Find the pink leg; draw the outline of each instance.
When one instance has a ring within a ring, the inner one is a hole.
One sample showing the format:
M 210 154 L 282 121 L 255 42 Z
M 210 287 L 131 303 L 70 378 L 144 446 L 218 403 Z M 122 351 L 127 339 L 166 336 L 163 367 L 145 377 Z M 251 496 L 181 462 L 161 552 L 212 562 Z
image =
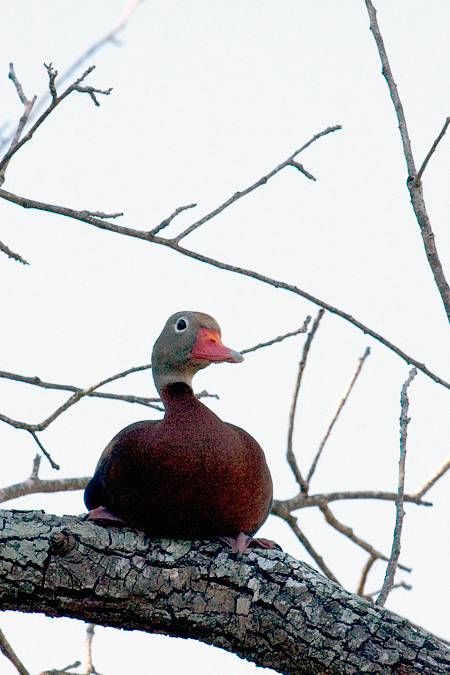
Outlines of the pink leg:
M 119 527 L 122 526 L 127 526 L 126 522 L 118 517 L 105 507 L 101 506 L 94 509 L 90 510 L 88 515 L 88 519 L 91 520 L 105 523 L 106 524 Z
M 265 549 L 279 548 L 277 544 L 273 541 L 261 538 L 254 538 L 242 532 L 235 538 L 224 536 L 219 536 L 216 538 L 231 548 L 233 552 L 240 554 L 251 548 L 267 548 Z

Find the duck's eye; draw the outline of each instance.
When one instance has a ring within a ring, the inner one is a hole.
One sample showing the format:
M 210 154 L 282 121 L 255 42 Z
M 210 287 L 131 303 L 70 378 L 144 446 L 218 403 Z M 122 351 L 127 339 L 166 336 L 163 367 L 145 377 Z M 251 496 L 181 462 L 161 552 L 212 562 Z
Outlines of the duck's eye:
M 185 331 L 188 325 L 186 319 L 182 318 L 177 321 L 175 328 L 177 332 L 181 332 Z

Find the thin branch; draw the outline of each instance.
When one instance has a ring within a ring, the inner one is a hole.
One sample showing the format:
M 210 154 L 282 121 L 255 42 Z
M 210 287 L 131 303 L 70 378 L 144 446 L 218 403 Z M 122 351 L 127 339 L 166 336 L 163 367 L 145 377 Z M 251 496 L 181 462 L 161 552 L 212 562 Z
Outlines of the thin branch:
M 105 45 L 109 43 L 117 43 L 117 36 L 126 26 L 132 14 L 142 0 L 129 0 L 126 5 L 114 27 L 102 38 L 95 43 L 87 50 L 82 55 L 66 72 L 58 76 L 58 85 L 60 86 L 78 71 L 86 60 L 91 57 L 100 49 Z M 37 100 L 37 104 L 34 109 L 34 113 L 33 117 L 37 116 L 42 108 L 46 105 L 47 99 L 46 94 Z M 5 144 L 10 139 L 6 139 L 3 144 Z M 2 145 L 0 142 L 0 149 Z M 20 90 L 21 88 L 19 83 Z
M 450 468 L 450 457 L 440 466 L 422 485 L 414 494 L 415 497 L 421 498 Z
M 42 457 L 38 454 L 37 453 L 33 461 L 32 471 L 30 477 L 31 481 L 32 480 L 38 479 L 39 470 L 40 468 L 41 458 Z
M 298 526 L 297 518 L 290 514 L 283 518 L 289 525 L 297 537 L 309 554 L 315 561 L 321 571 L 331 580 L 340 585 L 338 581 L 331 571 L 324 562 L 322 558 L 315 550 L 312 545 Z
M 409 402 L 407 391 L 410 384 L 417 374 L 417 370 L 413 368 L 410 373 L 402 388 L 401 395 L 400 438 L 400 453 L 399 468 L 398 491 L 398 497 L 396 501 L 396 518 L 392 548 L 391 554 L 387 568 L 381 592 L 376 601 L 377 605 L 384 606 L 387 598 L 394 584 L 394 579 L 397 568 L 401 550 L 401 540 L 402 526 L 405 513 L 404 508 L 404 491 L 406 452 L 407 427 L 410 421 L 408 416 Z
M 70 94 L 75 91 L 89 94 L 97 106 L 99 104 L 93 92 L 105 95 L 110 95 L 111 89 L 105 90 L 95 89 L 92 87 L 82 87 L 81 84 L 88 75 L 94 70 L 95 66 L 89 68 L 58 97 L 54 88 L 54 80 L 57 74 L 52 68 L 52 63 L 46 66 L 49 77 L 49 86 L 52 97 L 52 101 L 46 109 L 23 138 L 8 150 L 0 162 L 0 176 L 3 174 L 11 158 L 24 144 L 30 140 L 35 132 L 55 108 L 58 105 Z
M 84 211 L 85 215 L 95 217 L 97 218 L 112 219 L 123 217 L 124 213 L 123 212 L 119 212 L 110 214 L 107 214 L 103 212 L 97 211 Z
M 95 384 L 84 390 L 77 390 L 64 404 L 59 407 L 47 418 L 42 422 L 38 424 L 30 424 L 12 419 L 0 413 L 0 420 L 18 429 L 29 431 L 33 436 L 46 456 L 49 454 L 43 449 L 35 436 L 35 432 L 43 431 L 58 417 L 69 408 L 76 403 L 82 398 L 89 395 L 89 393 L 101 386 L 111 379 L 110 377 L 108 380 Z
M 67 672 L 72 669 L 78 667 L 82 664 L 79 660 L 71 664 L 62 669 L 53 669 L 41 672 L 40 675 L 67 675 Z
M 61 84 L 72 76 L 83 64 L 86 60 L 90 58 L 101 48 L 106 44 L 110 42 L 115 42 L 119 33 L 125 28 L 131 16 L 134 11 L 143 0 L 129 0 L 117 22 L 109 32 L 102 38 L 93 44 L 64 74 L 60 76 L 58 83 Z
M 296 330 L 280 336 L 276 338 L 264 343 L 260 343 L 253 347 L 241 350 L 240 351 L 241 354 L 249 353 L 268 346 L 281 342 L 287 338 L 306 332 L 309 324 L 311 320 L 311 316 L 308 315 L 305 320 L 303 326 Z
M 303 347 L 302 356 L 299 365 L 289 417 L 287 445 L 286 458 L 291 469 L 302 492 L 308 492 L 308 482 L 303 479 L 302 475 L 297 463 L 293 450 L 293 437 L 295 416 L 300 386 L 308 355 L 311 345 L 324 313 L 324 309 L 320 309 Z
M 338 404 L 337 408 L 333 417 L 322 440 L 312 463 L 306 479 L 306 481 L 309 485 L 326 442 L 331 432 L 333 427 L 339 416 L 341 411 L 344 406 L 362 368 L 366 359 L 370 353 L 370 348 L 367 347 L 363 356 L 358 360 L 358 364 L 354 374 L 351 380 Z
M 41 480 L 38 476 L 41 458 L 41 456 L 37 454 L 33 460 L 32 471 L 29 478 L 22 482 L 5 488 L 0 488 L 0 503 L 2 503 L 28 494 L 43 493 L 50 493 L 85 489 L 91 477 L 63 479 L 47 480 Z
M 0 241 L 0 250 L 4 253 L 10 258 L 20 262 L 25 265 L 29 265 L 29 263 L 23 258 L 18 254 L 10 250 L 5 244 Z
M 367 562 L 364 566 L 362 570 L 360 580 L 355 594 L 366 597 L 364 593 L 364 590 L 368 575 L 373 565 L 378 558 L 372 554 L 369 557 Z
M 91 675 L 96 672 L 92 660 L 92 642 L 94 635 L 95 628 L 95 624 L 89 623 L 86 630 L 85 653 L 85 664 L 84 675 Z
M 412 585 L 405 583 L 407 582 L 402 581 L 398 583 L 397 583 L 392 586 L 391 591 L 398 588 L 403 588 L 406 590 L 412 590 Z M 366 594 L 365 597 L 373 601 L 374 596 L 376 596 L 382 591 L 380 590 L 374 592 Z
M 419 183 L 426 167 L 431 157 L 435 151 L 439 143 L 445 134 L 450 123 L 450 116 L 447 117 L 444 125 L 438 137 L 434 142 L 423 163 L 417 175 L 416 179 L 416 183 Z
M 121 401 L 135 403 L 163 412 L 164 408 L 160 405 L 161 401 L 161 397 L 141 397 L 133 395 L 117 394 L 87 390 L 84 396 L 91 397 L 95 397 Z M 0 378 L 21 382 L 47 389 L 70 391 L 77 393 L 81 393 L 86 390 L 72 385 L 64 385 L 46 382 L 37 377 L 28 377 L 4 371 L 0 371 Z M 135 367 L 104 380 L 99 386 L 124 377 L 132 373 L 150 369 L 152 365 L 143 365 L 145 366 Z M 204 390 L 194 395 L 199 399 L 206 398 L 219 398 L 217 394 L 211 394 Z
M 30 675 L 28 671 L 16 655 L 0 628 L 0 650 L 10 661 L 13 664 L 20 675 Z
M 67 208 L 43 203 L 26 198 L 20 197 L 0 188 L 0 197 L 25 208 L 31 208 L 57 214 L 78 220 L 104 230 L 139 239 L 167 247 L 182 255 L 217 268 L 252 278 L 263 283 L 288 291 L 306 299 L 316 305 L 321 307 L 343 319 L 382 344 L 397 355 L 407 363 L 414 366 L 435 382 L 450 390 L 450 383 L 444 380 L 429 370 L 426 366 L 407 354 L 401 349 L 379 334 L 349 314 L 317 298 L 293 285 L 266 276 L 254 271 L 221 262 L 181 246 L 174 240 L 151 235 L 146 231 L 137 230 L 121 226 L 89 216 L 82 215 L 82 212 Z
M 30 494 L 64 492 L 69 491 L 84 490 L 92 477 L 67 478 L 63 479 L 48 480 L 34 479 L 32 477 L 20 483 L 2 488 L 0 488 L 0 504 Z
M 34 431 L 30 430 L 29 431 L 29 432 L 32 436 L 40 449 L 47 458 L 51 465 L 53 469 L 59 470 L 60 466 L 54 462 L 50 455 L 43 446 L 37 437 L 36 433 Z
M 324 130 L 313 136 L 310 140 L 297 150 L 287 159 L 266 175 L 261 178 L 254 184 L 240 192 L 237 192 L 217 208 L 193 224 L 172 240 L 178 242 L 193 231 L 222 212 L 230 205 L 262 185 L 266 184 L 269 179 L 288 166 L 294 166 L 302 171 L 308 178 L 315 179 L 298 164 L 293 163 L 294 158 L 308 147 L 314 142 L 320 138 L 328 134 L 341 129 L 341 125 L 335 125 Z
M 331 493 L 320 493 L 315 495 L 311 495 L 301 492 L 291 499 L 281 500 L 274 500 L 272 508 L 272 512 L 276 515 L 284 513 L 288 513 L 302 508 L 317 507 L 325 506 L 333 501 L 354 500 L 374 500 L 391 501 L 395 502 L 398 493 L 382 491 L 342 491 Z M 404 501 L 421 506 L 432 506 L 432 502 L 423 501 L 418 495 L 404 495 Z
M 365 550 L 371 555 L 388 562 L 388 558 L 374 548 L 355 534 L 351 528 L 343 524 L 335 518 L 328 506 L 321 506 L 320 509 L 324 515 L 327 522 L 335 529 L 348 538 L 353 542 Z M 405 571 L 411 572 L 411 569 L 399 564 L 399 567 Z
M 23 91 L 23 89 L 15 74 L 14 67 L 10 62 L 9 77 L 13 82 L 19 97 L 24 107 L 24 111 L 19 121 L 16 131 L 12 137 L 10 146 L 5 156 L 9 154 L 12 155 L 19 142 L 25 126 L 28 121 L 32 111 L 32 109 L 36 100 L 36 95 L 30 100 L 28 100 Z M 0 165 L 0 186 L 4 183 L 5 177 L 5 172 L 9 162 L 9 159 Z
M 370 29 L 374 37 L 378 50 L 382 64 L 382 73 L 386 80 L 398 120 L 409 177 L 416 177 L 416 172 L 406 120 L 403 108 L 393 76 L 388 59 L 383 39 L 380 32 L 376 16 L 377 13 L 375 8 L 370 0 L 365 0 L 366 5 L 370 20 Z
M 10 63 L 9 77 L 15 85 L 18 94 L 21 101 L 24 106 L 24 112 L 19 121 L 18 127 L 11 142 L 10 148 L 14 148 L 19 141 L 25 126 L 31 114 L 34 104 L 37 98 L 35 95 L 31 100 L 28 100 L 23 91 L 22 87 L 15 74 L 13 63 Z
M 374 36 L 382 64 L 382 73 L 386 80 L 395 109 L 397 115 L 407 168 L 408 174 L 407 186 L 410 193 L 412 206 L 421 231 L 422 239 L 428 261 L 441 297 L 448 318 L 450 322 L 450 289 L 444 274 L 435 243 L 435 238 L 427 212 L 423 196 L 422 184 L 416 170 L 403 108 L 388 60 L 387 54 L 377 21 L 375 8 L 370 0 L 365 1 L 370 20 L 370 28 Z
M 155 235 L 168 226 L 176 216 L 177 216 L 182 212 L 188 209 L 194 208 L 198 205 L 193 203 L 189 205 L 178 207 L 168 218 L 163 221 L 156 227 L 149 231 L 149 234 Z

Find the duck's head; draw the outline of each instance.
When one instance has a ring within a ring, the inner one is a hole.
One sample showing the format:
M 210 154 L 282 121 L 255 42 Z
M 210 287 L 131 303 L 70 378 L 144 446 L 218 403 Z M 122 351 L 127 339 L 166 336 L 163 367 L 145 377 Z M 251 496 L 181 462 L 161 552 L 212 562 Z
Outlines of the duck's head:
M 224 346 L 221 340 L 221 332 L 218 324 L 211 316 L 198 312 L 186 311 L 177 313 L 170 317 L 154 346 L 152 356 L 152 371 L 156 387 L 160 393 L 169 384 L 182 381 L 192 387 L 192 379 L 197 371 L 206 367 L 212 363 L 226 362 L 233 363 L 243 362 L 243 356 L 239 353 Z

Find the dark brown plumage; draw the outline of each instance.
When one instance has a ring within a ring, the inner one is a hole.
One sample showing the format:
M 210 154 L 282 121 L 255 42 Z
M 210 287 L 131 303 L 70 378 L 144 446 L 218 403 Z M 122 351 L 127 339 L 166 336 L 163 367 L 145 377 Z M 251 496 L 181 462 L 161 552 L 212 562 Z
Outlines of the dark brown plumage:
M 233 549 L 244 550 L 251 538 L 266 520 L 272 501 L 272 482 L 262 449 L 248 433 L 238 427 L 224 422 L 194 396 L 191 386 L 192 377 L 201 368 L 218 361 L 239 362 L 243 356 L 223 346 L 220 339 L 220 330 L 214 319 L 201 313 L 181 312 L 170 318 L 155 345 L 152 357 L 153 376 L 165 406 L 165 415 L 162 421 L 142 421 L 125 428 L 109 444 L 99 460 L 96 471 L 85 492 L 85 502 L 94 519 L 108 512 L 150 536 L 171 538 L 208 539 L 216 536 L 230 538 Z

